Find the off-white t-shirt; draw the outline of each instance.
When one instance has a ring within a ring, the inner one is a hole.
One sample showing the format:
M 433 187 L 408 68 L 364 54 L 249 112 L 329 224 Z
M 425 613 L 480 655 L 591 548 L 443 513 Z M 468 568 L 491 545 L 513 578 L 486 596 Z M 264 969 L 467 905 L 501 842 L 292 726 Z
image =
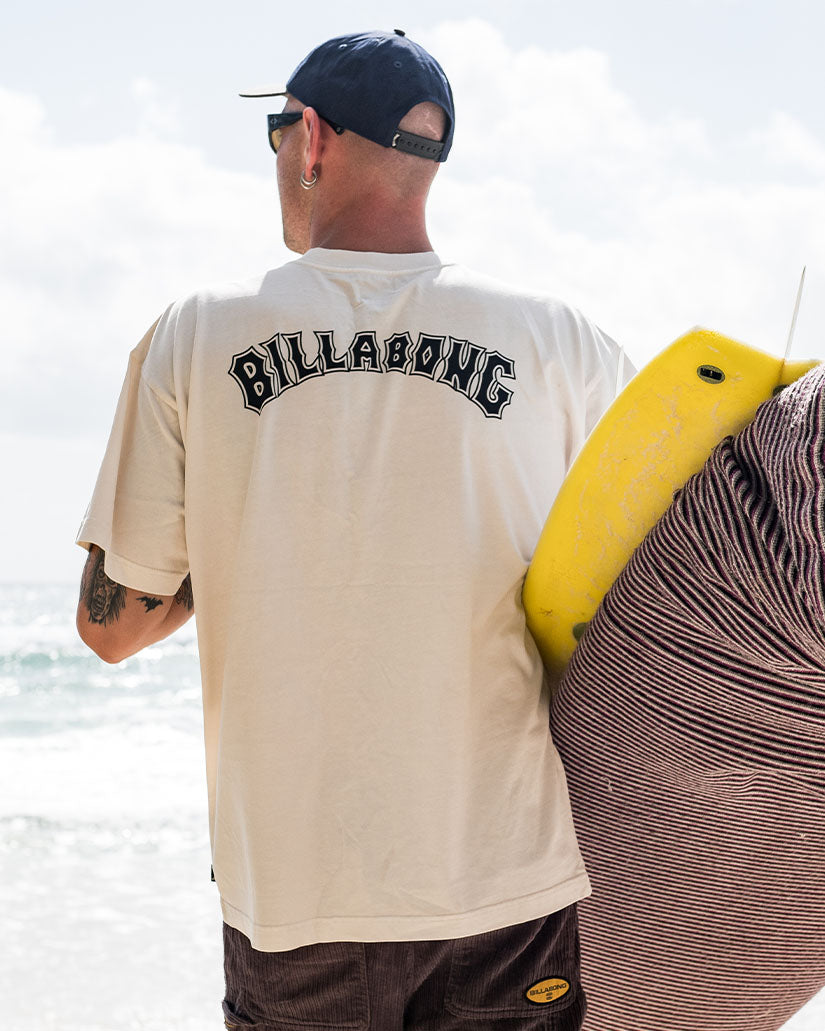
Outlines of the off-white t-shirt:
M 429 254 L 381 254 L 316 250 L 253 281 L 204 291 L 172 306 L 132 354 L 101 474 L 77 540 L 104 548 L 108 576 L 138 590 L 171 595 L 191 570 L 202 672 L 209 810 L 214 869 L 226 922 L 246 934 L 258 950 L 279 951 L 328 940 L 426 940 L 470 935 L 544 916 L 585 896 L 590 888 L 574 836 L 564 775 L 548 730 L 548 696 L 520 600 L 523 577 L 552 500 L 576 451 L 615 392 L 618 348 L 578 313 L 559 302 L 516 293 Z

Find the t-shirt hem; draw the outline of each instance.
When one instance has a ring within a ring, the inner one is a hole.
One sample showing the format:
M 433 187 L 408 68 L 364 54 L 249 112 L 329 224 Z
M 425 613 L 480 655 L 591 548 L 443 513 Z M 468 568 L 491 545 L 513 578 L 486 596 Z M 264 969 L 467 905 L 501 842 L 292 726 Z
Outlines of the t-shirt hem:
M 109 534 L 97 531 L 92 521 L 83 521 L 75 542 L 88 550 L 89 545 L 96 544 L 105 551 L 105 572 L 115 582 L 126 587 L 155 594 L 170 596 L 176 593 L 187 574 L 186 570 L 180 572 L 157 569 L 139 564 L 112 551 L 108 546 Z
M 267 952 L 286 951 L 317 943 L 342 941 L 383 942 L 445 940 L 471 936 L 537 919 L 558 911 L 588 896 L 592 888 L 585 872 L 554 888 L 460 914 L 436 915 L 322 917 L 293 924 L 273 926 L 257 924 L 246 914 L 222 898 L 221 905 L 224 922 L 247 936 L 255 950 Z

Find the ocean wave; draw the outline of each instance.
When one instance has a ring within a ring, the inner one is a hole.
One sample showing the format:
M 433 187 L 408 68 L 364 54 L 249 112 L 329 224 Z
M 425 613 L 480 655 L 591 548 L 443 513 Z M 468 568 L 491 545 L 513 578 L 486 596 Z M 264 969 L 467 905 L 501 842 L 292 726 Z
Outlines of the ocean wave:
M 125 816 L 103 820 L 69 819 L 63 820 L 25 813 L 0 816 L 0 855 L 22 859 L 36 852 L 45 852 L 55 858 L 70 855 L 76 858 L 90 857 L 113 852 L 146 853 L 176 853 L 202 850 L 208 842 L 208 831 L 200 813 L 182 813 L 178 819 L 144 820 L 129 821 Z

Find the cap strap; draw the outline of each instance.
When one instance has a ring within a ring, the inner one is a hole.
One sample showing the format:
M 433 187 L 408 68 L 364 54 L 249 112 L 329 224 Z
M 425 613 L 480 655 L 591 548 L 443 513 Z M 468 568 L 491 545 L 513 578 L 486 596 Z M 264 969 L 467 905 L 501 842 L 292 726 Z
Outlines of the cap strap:
M 406 132 L 399 129 L 394 134 L 391 147 L 403 152 L 438 161 L 444 148 L 444 143 Z

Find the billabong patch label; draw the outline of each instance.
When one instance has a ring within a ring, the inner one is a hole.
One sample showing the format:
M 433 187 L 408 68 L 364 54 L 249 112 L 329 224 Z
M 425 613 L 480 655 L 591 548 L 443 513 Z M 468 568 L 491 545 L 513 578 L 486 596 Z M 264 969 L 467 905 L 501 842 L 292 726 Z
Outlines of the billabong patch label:
M 527 989 L 525 996 L 528 1002 L 537 1005 L 545 1005 L 553 1002 L 561 998 L 569 992 L 571 986 L 569 982 L 561 978 L 548 978 L 535 983 Z

